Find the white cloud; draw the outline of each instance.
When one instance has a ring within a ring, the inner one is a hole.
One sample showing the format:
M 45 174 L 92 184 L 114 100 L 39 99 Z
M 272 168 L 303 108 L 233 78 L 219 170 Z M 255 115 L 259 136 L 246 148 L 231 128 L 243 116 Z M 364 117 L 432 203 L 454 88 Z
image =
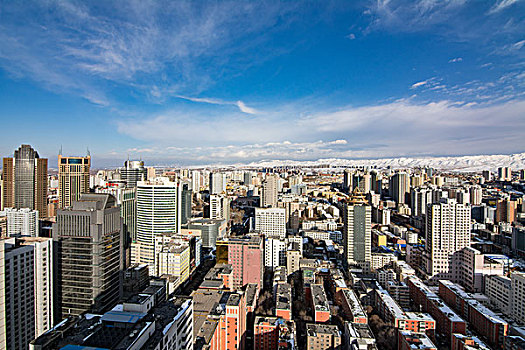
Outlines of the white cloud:
M 426 80 L 424 81 L 422 81 L 414 83 L 411 87 L 411 89 L 414 89 L 425 85 L 429 82 Z
M 522 40 L 513 44 L 513 47 L 518 50 L 522 48 L 525 44 L 525 40 Z
M 502 0 L 493 5 L 494 6 L 489 10 L 488 14 L 493 14 L 501 11 L 505 9 L 518 2 L 520 0 Z
M 344 108 L 334 112 L 311 114 L 303 117 L 285 118 L 279 114 L 271 115 L 259 114 L 250 119 L 228 115 L 216 116 L 211 120 L 197 116 L 190 118 L 174 113 L 168 113 L 158 116 L 133 120 L 121 120 L 117 123 L 119 132 L 144 142 L 144 148 L 155 150 L 147 156 L 159 159 L 184 160 L 188 162 L 210 163 L 267 159 L 284 159 L 307 160 L 323 158 L 341 158 L 406 156 L 441 154 L 486 154 L 520 152 L 525 149 L 525 121 L 522 114 L 525 109 L 525 100 L 511 101 L 490 105 L 472 102 L 441 101 L 421 103 L 406 99 L 378 105 Z
M 459 57 L 451 59 L 447 62 L 450 63 L 454 63 L 463 61 L 463 58 Z
M 353 33 L 351 33 L 349 34 L 345 37 L 349 39 L 352 40 L 356 39 L 356 35 Z
M 210 104 L 217 105 L 230 105 L 237 106 L 241 112 L 248 114 L 256 114 L 259 112 L 255 109 L 247 106 L 244 102 L 240 101 L 235 102 L 225 101 L 219 99 L 207 98 L 199 98 L 191 97 L 180 95 L 176 95 L 175 97 L 191 101 L 193 102 Z
M 259 112 L 255 109 L 247 106 L 241 101 L 237 101 L 236 104 L 242 112 L 249 114 L 256 114 Z

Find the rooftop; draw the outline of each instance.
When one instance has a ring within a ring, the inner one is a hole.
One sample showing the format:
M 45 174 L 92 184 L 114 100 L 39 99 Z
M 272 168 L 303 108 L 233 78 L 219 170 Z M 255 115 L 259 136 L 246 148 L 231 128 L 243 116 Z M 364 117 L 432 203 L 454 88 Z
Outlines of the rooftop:
M 339 331 L 338 327 L 334 325 L 316 324 L 307 324 L 306 327 L 306 331 L 308 336 L 317 337 L 319 333 L 320 334 L 329 334 L 340 337 L 341 336 L 341 332 Z

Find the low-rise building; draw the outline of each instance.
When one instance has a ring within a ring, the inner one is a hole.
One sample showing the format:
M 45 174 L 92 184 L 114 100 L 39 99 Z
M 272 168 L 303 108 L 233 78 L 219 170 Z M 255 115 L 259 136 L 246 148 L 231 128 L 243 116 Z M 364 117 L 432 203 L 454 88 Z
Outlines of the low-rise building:
M 312 284 L 310 288 L 311 292 L 312 307 L 314 312 L 314 319 L 316 323 L 321 323 L 330 321 L 330 311 L 328 301 L 323 286 L 316 284 Z
M 307 346 L 307 350 L 328 350 L 337 349 L 341 346 L 342 342 L 342 335 L 337 326 L 333 325 L 317 324 L 306 324 Z
M 431 340 L 426 334 L 408 331 L 399 331 L 398 350 L 412 350 L 416 349 L 421 350 L 436 350 L 438 349 Z

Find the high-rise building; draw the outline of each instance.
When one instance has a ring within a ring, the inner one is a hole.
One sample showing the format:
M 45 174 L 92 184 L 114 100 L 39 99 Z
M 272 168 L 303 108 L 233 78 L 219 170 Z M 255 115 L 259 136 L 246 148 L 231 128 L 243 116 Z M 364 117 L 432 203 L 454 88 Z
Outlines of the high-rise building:
M 39 228 L 38 211 L 27 208 L 19 209 L 7 208 L 2 212 L 0 212 L 0 217 L 4 215 L 7 219 L 7 235 L 12 236 L 17 235 L 30 236 L 34 237 L 38 236 Z
M 250 171 L 245 171 L 243 175 L 243 184 L 246 186 L 252 185 L 253 173 Z
M 47 159 L 39 157 L 38 153 L 29 145 L 21 145 L 19 149 L 15 151 L 13 158 L 3 158 L 2 196 L 3 208 L 28 208 L 33 210 L 37 210 L 42 218 L 47 216 Z
M 265 267 L 274 268 L 278 266 L 286 266 L 286 253 L 287 249 L 286 239 L 278 236 L 268 236 L 264 238 L 264 243 Z
M 121 179 L 125 181 L 129 187 L 135 187 L 138 181 L 143 181 L 147 180 L 147 170 L 144 166 L 144 161 L 132 161 L 128 160 L 124 162 L 124 167 L 120 169 Z
M 201 173 L 197 170 L 193 170 L 191 173 L 191 179 L 192 183 L 191 190 L 195 193 L 196 193 L 200 192 L 202 184 L 202 177 Z
M 502 167 L 498 168 L 498 179 L 501 181 L 511 181 L 512 179 L 512 171 L 510 167 Z
M 482 188 L 478 185 L 474 185 L 476 186 L 472 186 L 469 188 L 470 198 L 470 204 L 473 205 L 480 205 L 482 202 L 482 198 L 483 200 L 482 193 L 483 195 Z
M 264 265 L 263 259 L 264 257 L 263 250 L 264 252 L 263 240 L 258 236 L 249 236 L 242 238 L 228 238 L 228 264 L 232 264 L 233 274 L 233 284 L 234 288 L 239 288 L 250 283 L 256 283 L 260 289 L 261 288 L 263 279 Z
M 191 217 L 192 215 L 192 194 L 193 192 L 188 183 L 184 183 L 183 185 L 182 183 L 181 200 L 181 225 L 186 225 Z
M 0 286 L 2 301 L 0 305 L 0 348 L 10 350 L 27 349 L 29 343 L 35 336 L 35 303 L 34 250 L 32 246 L 23 246 L 17 245 L 15 239 L 11 238 L 0 242 Z
M 412 215 L 416 217 L 423 217 L 426 213 L 427 205 L 432 203 L 432 190 L 428 188 L 421 187 L 417 188 L 413 188 L 411 192 L 411 205 Z
M 349 193 L 351 193 L 353 189 L 353 171 L 352 171 L 349 169 L 345 169 L 343 173 L 343 189 Z
M 209 184 L 210 194 L 219 194 L 225 192 L 226 192 L 226 174 L 218 172 L 214 172 L 209 174 Z
M 492 180 L 492 173 L 488 170 L 483 170 L 482 173 L 482 177 L 483 177 L 486 182 L 487 180 L 487 182 Z
M 512 295 L 511 299 L 512 305 L 512 315 L 515 320 L 522 324 L 525 322 L 525 273 L 515 272 L 511 274 L 511 285 Z
M 266 236 L 267 235 L 285 237 L 286 235 L 286 212 L 285 208 L 255 208 L 255 230 Z
M 117 303 L 122 293 L 120 282 L 120 273 L 125 269 L 124 258 L 124 241 L 121 231 L 121 225 L 120 209 L 112 195 L 106 194 L 81 194 L 78 201 L 73 201 L 72 206 L 58 211 L 57 220 L 53 227 L 53 239 L 58 243 L 58 263 L 57 267 L 58 285 L 58 296 L 57 305 L 59 312 L 59 320 L 72 315 L 78 315 L 89 310 L 99 312 L 109 309 Z
M 210 212 L 209 219 L 219 219 L 230 220 L 230 200 L 227 196 L 223 195 L 210 195 L 210 209 L 209 207 Z
M 497 223 L 504 222 L 508 223 L 512 223 L 516 220 L 516 216 L 517 206 L 515 201 L 508 199 L 502 199 L 497 202 L 495 222 Z
M 278 198 L 279 177 L 277 174 L 269 174 L 264 181 L 262 186 L 261 207 L 276 207 Z
M 155 247 L 155 235 L 163 233 L 176 233 L 180 232 L 181 226 L 181 186 L 177 183 L 164 179 L 156 182 L 138 182 L 137 187 L 137 237 L 136 242 L 132 243 L 132 263 L 148 264 L 151 274 L 154 275 L 156 254 Z
M 406 203 L 406 197 L 409 192 L 410 194 L 410 178 L 408 174 L 404 172 L 400 172 L 393 175 L 390 179 L 390 185 L 389 183 L 390 193 L 391 197 L 399 204 L 403 204 Z
M 430 278 L 451 279 L 450 263 L 453 254 L 466 247 L 470 247 L 470 230 L 471 210 L 469 205 L 460 204 L 454 199 L 444 199 L 439 203 L 435 203 L 428 206 L 426 216 L 426 272 Z
M 54 257 L 55 251 L 54 246 L 54 242 L 51 238 L 41 237 L 22 237 L 15 240 L 22 246 L 31 246 L 33 249 L 34 288 L 34 294 L 35 306 L 34 310 L 35 324 L 35 337 L 39 336 L 50 329 L 54 326 L 54 291 L 55 287 L 54 264 Z
M 90 175 L 90 168 L 91 158 L 89 155 L 85 157 L 65 157 L 59 154 L 58 158 L 59 178 L 59 185 L 58 189 L 59 201 L 59 208 L 63 208 L 71 206 L 73 202 L 79 199 L 81 194 L 85 193 L 89 193 Z
M 345 258 L 348 265 L 357 265 L 365 268 L 370 268 L 371 256 L 371 208 L 367 203 L 365 198 L 358 188 L 356 188 L 350 200 L 344 205 L 343 216 L 344 227 L 343 228 L 343 239 Z

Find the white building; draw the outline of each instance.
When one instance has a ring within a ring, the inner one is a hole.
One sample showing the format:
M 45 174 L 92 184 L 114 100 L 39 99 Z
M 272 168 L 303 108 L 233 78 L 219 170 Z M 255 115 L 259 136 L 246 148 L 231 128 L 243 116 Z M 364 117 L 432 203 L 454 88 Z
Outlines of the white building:
M 0 212 L 0 216 L 5 216 L 7 219 L 7 233 L 9 236 L 18 235 L 29 236 L 34 237 L 38 236 L 39 229 L 38 225 L 39 214 L 37 210 L 33 210 L 26 208 L 19 209 L 9 208 L 5 208 L 4 212 Z
M 138 182 L 136 195 L 137 197 L 137 241 L 132 243 L 132 263 L 148 264 L 152 275 L 155 274 L 155 262 L 156 258 L 155 249 L 155 235 L 163 233 L 179 233 L 181 230 L 181 187 L 178 183 L 170 182 L 166 179 L 159 179 L 159 181 L 153 182 Z
M 470 206 L 463 204 L 459 204 L 453 199 L 445 199 L 438 203 L 432 204 L 427 208 L 426 221 L 426 253 L 425 257 L 426 269 L 429 278 L 451 279 L 450 264 L 452 254 L 464 248 L 470 246 L 470 227 L 471 213 Z
M 489 298 L 491 305 L 500 311 L 507 315 L 512 315 L 512 292 L 511 279 L 505 276 L 492 275 L 485 278 L 485 295 Z
M 210 197 L 210 219 L 221 219 L 230 220 L 230 201 L 228 197 L 224 195 L 219 195 L 211 194 Z
M 255 230 L 267 236 L 279 236 L 284 238 L 286 235 L 286 216 L 284 208 L 255 208 Z
M 209 184 L 210 194 L 216 194 L 225 193 L 226 191 L 226 182 L 227 184 L 226 175 L 227 174 L 216 172 L 209 174 Z
M 286 256 L 287 246 L 286 239 L 278 236 L 272 237 L 268 235 L 265 239 L 264 245 L 265 267 L 269 267 L 273 269 L 278 266 L 286 266 Z
M 512 301 L 512 315 L 515 320 L 516 321 L 521 324 L 525 324 L 525 273 L 520 272 L 516 272 L 511 275 Z

